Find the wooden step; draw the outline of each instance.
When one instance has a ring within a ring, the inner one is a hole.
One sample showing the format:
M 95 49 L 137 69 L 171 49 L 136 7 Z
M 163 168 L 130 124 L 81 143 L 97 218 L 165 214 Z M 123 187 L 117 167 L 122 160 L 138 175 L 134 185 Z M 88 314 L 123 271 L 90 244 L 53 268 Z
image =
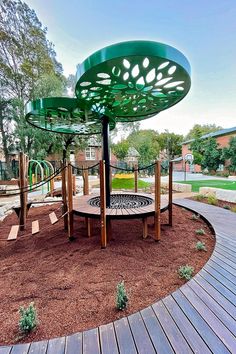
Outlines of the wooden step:
M 33 235 L 39 232 L 39 222 L 40 221 L 36 220 L 32 222 L 32 235 Z
M 50 217 L 51 224 L 55 224 L 58 220 L 57 216 L 56 216 L 55 212 L 53 212 L 49 214 L 49 219 Z
M 14 240 L 16 240 L 18 233 L 19 229 L 19 225 L 13 225 L 11 228 L 9 235 L 7 240 L 9 241 Z

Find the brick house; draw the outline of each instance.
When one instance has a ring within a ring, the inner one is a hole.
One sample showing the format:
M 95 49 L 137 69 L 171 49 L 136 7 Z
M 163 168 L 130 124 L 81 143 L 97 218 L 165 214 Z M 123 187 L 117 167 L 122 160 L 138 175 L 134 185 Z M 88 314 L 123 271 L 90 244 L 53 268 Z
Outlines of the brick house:
M 231 127 L 233 128 L 230 128 L 219 130 L 215 132 L 203 135 L 200 139 L 206 139 L 211 137 L 216 139 L 217 143 L 218 143 L 220 148 L 223 148 L 228 146 L 231 138 L 236 136 L 236 127 Z M 184 171 L 185 160 L 185 156 L 188 154 L 192 154 L 192 152 L 190 148 L 190 144 L 194 140 L 192 139 L 182 143 L 182 155 L 180 158 L 176 159 L 174 165 L 174 169 L 177 171 Z M 193 163 L 191 164 L 186 163 L 186 171 L 191 172 L 201 172 L 201 166 Z
M 92 166 L 98 163 L 102 158 L 102 148 L 101 143 L 96 140 L 95 138 L 91 137 L 89 140 L 88 146 L 83 150 L 80 150 L 76 148 L 76 147 L 70 150 L 70 158 L 69 158 L 72 164 L 79 167 L 83 167 L 81 166 L 87 167 Z M 48 156 L 47 160 L 52 161 L 59 161 L 62 157 L 58 154 L 53 154 L 49 156 Z M 110 156 L 110 163 L 112 164 L 116 164 L 117 160 L 115 156 L 114 156 L 111 151 Z

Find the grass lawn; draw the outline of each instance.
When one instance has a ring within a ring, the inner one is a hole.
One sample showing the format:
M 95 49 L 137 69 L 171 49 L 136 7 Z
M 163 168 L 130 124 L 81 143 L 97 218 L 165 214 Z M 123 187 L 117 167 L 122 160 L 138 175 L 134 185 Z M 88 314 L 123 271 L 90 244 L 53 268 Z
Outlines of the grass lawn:
M 114 178 L 112 181 L 112 188 L 115 189 L 134 189 L 134 180 L 133 178 L 129 179 L 125 178 L 127 179 Z M 138 188 L 143 188 L 148 187 L 152 184 L 141 180 L 138 180 Z
M 194 192 L 198 192 L 200 187 L 208 187 L 219 188 L 229 190 L 236 190 L 236 181 L 215 180 L 214 180 L 199 180 L 195 181 L 179 181 L 175 183 L 191 184 L 192 186 L 192 191 Z

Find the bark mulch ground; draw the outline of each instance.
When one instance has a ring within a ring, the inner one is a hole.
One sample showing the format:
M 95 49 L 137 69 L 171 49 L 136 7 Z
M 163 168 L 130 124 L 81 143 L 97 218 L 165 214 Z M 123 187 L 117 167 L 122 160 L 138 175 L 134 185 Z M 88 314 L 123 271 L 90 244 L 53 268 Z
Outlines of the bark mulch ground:
M 18 222 L 15 214 L 9 215 L 0 225 L 1 234 L 0 249 L 0 267 L 1 271 L 0 284 L 0 319 L 1 323 L 0 344 L 35 341 L 65 335 L 95 327 L 115 320 L 144 308 L 167 295 L 182 285 L 185 281 L 178 277 L 177 271 L 180 266 L 188 264 L 195 268 L 195 273 L 201 269 L 213 251 L 215 239 L 208 227 L 202 220 L 191 220 L 192 213 L 174 205 L 174 227 L 162 226 L 162 239 L 158 244 L 151 237 L 142 240 L 142 224 L 140 220 L 122 220 L 112 222 L 112 239 L 105 250 L 101 250 L 99 236 L 99 221 L 93 221 L 93 234 L 91 238 L 86 237 L 86 230 L 84 220 L 75 216 L 75 241 L 69 243 L 62 220 L 52 226 L 47 215 L 58 208 L 58 205 L 30 209 L 27 221 L 26 231 L 20 233 L 19 239 L 9 242 L 5 241 L 12 225 Z M 36 330 L 25 338 L 21 336 L 18 329 L 19 316 L 18 311 L 20 306 L 27 306 L 33 301 L 38 311 L 39 324 Z M 122 312 L 117 311 L 115 307 L 116 284 L 124 279 L 129 298 L 129 304 L 128 309 Z M 39 220 L 41 231 L 36 236 L 31 236 L 31 223 L 35 218 Z M 198 240 L 204 241 L 207 247 L 207 252 L 195 250 L 195 245 Z M 150 218 L 149 235 L 154 236 L 153 218 Z M 195 230 L 202 228 L 206 231 L 206 235 L 197 236 Z M 167 223 L 167 211 L 162 216 L 162 223 Z M 58 216 L 61 211 L 57 210 Z

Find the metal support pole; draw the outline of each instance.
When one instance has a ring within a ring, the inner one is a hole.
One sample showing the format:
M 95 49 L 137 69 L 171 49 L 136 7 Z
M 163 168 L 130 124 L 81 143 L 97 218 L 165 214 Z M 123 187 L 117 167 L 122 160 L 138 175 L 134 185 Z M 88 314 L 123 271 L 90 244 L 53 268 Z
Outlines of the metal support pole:
M 103 125 L 102 131 L 103 145 L 103 157 L 102 157 L 105 162 L 105 180 L 106 198 L 106 206 L 109 207 L 110 205 L 110 165 L 109 146 L 109 121 L 108 117 L 104 116 L 103 117 L 102 123 Z

